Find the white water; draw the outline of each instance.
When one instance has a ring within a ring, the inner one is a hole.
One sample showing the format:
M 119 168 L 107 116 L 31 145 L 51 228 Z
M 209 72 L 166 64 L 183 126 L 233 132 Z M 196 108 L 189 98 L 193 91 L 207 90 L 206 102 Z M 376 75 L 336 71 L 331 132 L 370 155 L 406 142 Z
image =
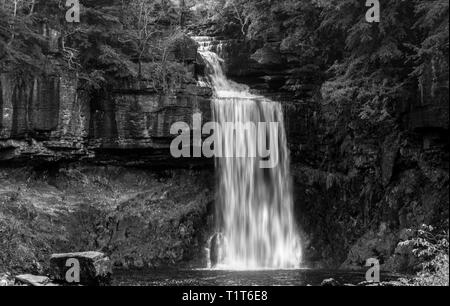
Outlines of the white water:
M 288 269 L 299 268 L 301 260 L 301 245 L 293 215 L 293 206 L 291 180 L 289 169 L 289 157 L 283 119 L 282 107 L 279 103 L 251 94 L 247 86 L 239 84 L 227 79 L 221 66 L 222 60 L 219 55 L 211 51 L 213 42 L 206 38 L 196 38 L 200 45 L 200 53 L 208 65 L 208 78 L 199 82 L 212 87 L 214 91 L 213 107 L 214 121 L 220 123 L 217 136 L 225 156 L 242 156 L 232 154 L 244 150 L 257 151 L 256 142 L 265 141 L 266 136 L 256 130 L 241 134 L 232 132 L 234 130 L 219 128 L 227 122 L 279 122 L 278 134 L 267 131 L 270 141 L 276 141 L 271 154 L 278 156 L 278 164 L 273 168 L 266 169 L 260 168 L 260 158 L 249 157 L 237 158 L 218 158 L 216 164 L 218 175 L 218 201 L 217 230 L 224 237 L 219 247 L 220 258 L 218 264 L 212 268 L 238 270 L 275 269 Z M 216 50 L 222 49 L 215 42 Z

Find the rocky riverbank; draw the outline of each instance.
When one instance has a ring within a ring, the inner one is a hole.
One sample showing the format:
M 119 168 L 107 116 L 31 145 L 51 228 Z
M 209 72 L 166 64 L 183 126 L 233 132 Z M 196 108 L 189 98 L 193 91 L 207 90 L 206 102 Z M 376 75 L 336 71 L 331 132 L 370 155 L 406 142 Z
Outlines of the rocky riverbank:
M 28 274 L 21 274 L 13 277 L 8 273 L 4 273 L 0 274 L 0 286 L 57 286 L 61 285 L 84 286 L 106 286 L 111 284 L 112 272 L 112 265 L 110 259 L 102 253 L 89 251 L 91 252 L 66 253 L 60 254 L 53 254 L 49 260 L 50 265 L 49 276 L 44 276 Z
M 158 172 L 117 167 L 72 164 L 68 165 L 38 168 L 34 167 L 2 168 L 0 174 L 0 272 L 44 274 L 48 269 L 48 259 L 51 253 L 63 253 L 90 250 L 104 251 L 109 256 L 115 266 L 132 267 L 155 267 L 180 263 L 200 258 L 205 244 L 208 219 L 213 200 L 212 173 L 208 170 L 170 170 Z

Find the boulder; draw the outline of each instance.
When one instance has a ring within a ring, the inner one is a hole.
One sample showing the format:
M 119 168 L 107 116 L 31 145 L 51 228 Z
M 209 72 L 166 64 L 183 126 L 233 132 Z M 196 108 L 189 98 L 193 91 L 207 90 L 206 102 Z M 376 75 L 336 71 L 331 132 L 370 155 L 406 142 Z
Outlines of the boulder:
M 112 273 L 112 265 L 110 259 L 104 254 L 100 252 L 84 252 L 80 253 L 52 254 L 50 261 L 50 268 L 53 279 L 57 282 L 76 285 L 89 285 L 91 286 L 106 285 L 110 284 Z M 79 267 L 79 278 L 76 277 L 77 264 L 73 263 L 78 261 Z
M 25 274 L 21 275 L 15 276 L 15 284 L 33 286 L 45 286 L 49 284 L 50 284 L 50 280 L 48 277 L 44 276 L 39 276 L 28 274 Z
M 341 286 L 341 284 L 336 280 L 332 278 L 328 279 L 326 279 L 322 281 L 321 286 L 328 287 L 337 286 Z
M 395 280 L 383 282 L 377 282 L 365 281 L 358 284 L 357 286 L 370 287 L 391 287 L 408 286 L 410 285 L 410 281 L 406 279 L 397 279 L 399 280 Z

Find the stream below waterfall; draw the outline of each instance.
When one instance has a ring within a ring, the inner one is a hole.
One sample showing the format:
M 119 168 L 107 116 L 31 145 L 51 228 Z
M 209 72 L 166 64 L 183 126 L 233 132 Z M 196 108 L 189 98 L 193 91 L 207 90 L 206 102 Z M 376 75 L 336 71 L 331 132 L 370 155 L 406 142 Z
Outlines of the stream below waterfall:
M 332 278 L 343 284 L 351 284 L 356 285 L 366 280 L 364 271 L 315 270 L 311 269 L 287 270 L 236 271 L 218 270 L 188 269 L 145 269 L 141 270 L 118 270 L 114 272 L 114 276 L 113 285 L 124 286 L 308 286 L 306 285 L 319 286 L 326 279 Z M 391 281 L 397 279 L 399 275 L 381 273 L 381 281 Z

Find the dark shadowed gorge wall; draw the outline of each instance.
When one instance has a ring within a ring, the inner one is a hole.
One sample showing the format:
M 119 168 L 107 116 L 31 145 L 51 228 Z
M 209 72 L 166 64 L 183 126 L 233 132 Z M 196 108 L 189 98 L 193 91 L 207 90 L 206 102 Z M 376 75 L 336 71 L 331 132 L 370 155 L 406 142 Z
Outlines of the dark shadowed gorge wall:
M 416 98 L 407 101 L 400 99 L 394 108 L 388 110 L 391 117 L 387 120 L 379 120 L 363 113 L 356 99 L 340 103 L 333 102 L 322 90 L 320 78 L 306 73 L 298 74 L 289 63 L 290 54 L 285 54 L 280 48 L 280 42 L 273 38 L 266 45 L 256 42 L 232 39 L 217 40 L 218 50 L 225 59 L 227 74 L 235 80 L 250 85 L 254 91 L 281 102 L 284 106 L 286 128 L 291 151 L 297 219 L 303 235 L 306 263 L 312 267 L 337 268 L 362 268 L 367 258 L 375 257 L 380 259 L 384 270 L 409 271 L 420 268 L 410 249 L 402 247 L 398 244 L 411 238 L 411 229 L 429 223 L 442 231 L 448 227 L 449 146 L 447 137 L 449 116 L 448 85 L 444 68 L 448 61 L 437 57 L 426 66 L 426 74 L 416 89 Z M 290 84 L 301 84 L 298 90 L 292 92 Z

